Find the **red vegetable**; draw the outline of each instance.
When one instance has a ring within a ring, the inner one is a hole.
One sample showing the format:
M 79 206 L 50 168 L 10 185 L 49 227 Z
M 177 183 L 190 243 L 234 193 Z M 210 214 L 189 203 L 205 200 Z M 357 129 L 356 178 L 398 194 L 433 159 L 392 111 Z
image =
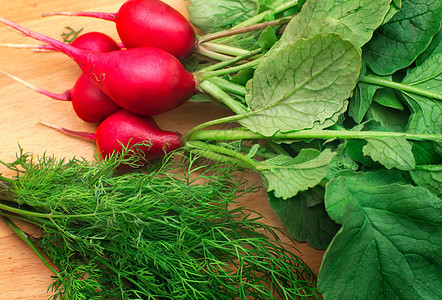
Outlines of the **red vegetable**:
M 89 32 L 79 36 L 72 41 L 71 45 L 81 49 L 94 51 L 99 52 L 109 52 L 121 50 L 121 48 L 119 44 L 106 34 L 99 32 Z
M 63 93 L 53 93 L 44 89 L 38 88 L 29 84 L 18 78 L 5 72 L 0 72 L 3 74 L 23 84 L 39 93 L 57 100 L 72 101 L 73 108 L 77 116 L 85 122 L 96 123 L 100 122 L 112 114 L 122 108 L 114 102 L 95 85 L 83 74 L 78 78 L 72 89 L 68 90 Z M 107 52 L 120 50 L 119 45 L 111 38 L 103 33 L 95 32 L 89 32 L 78 37 L 72 42 L 72 46 L 83 49 L 100 52 Z M 43 47 L 35 46 L 40 49 Z M 51 46 L 53 51 L 55 49 Z M 48 46 L 46 49 L 50 49 Z
M 125 50 L 102 53 L 83 50 L 64 43 L 27 29 L 4 18 L 0 18 L 1 22 L 37 40 L 50 44 L 57 50 L 68 55 L 78 64 L 86 76 L 117 104 L 126 109 L 137 114 L 153 116 L 172 110 L 188 100 L 196 91 L 196 80 L 192 73 L 188 72 L 174 56 L 160 49 L 154 48 L 134 48 Z
M 190 56 L 193 52 L 195 48 L 197 40 L 193 28 L 188 20 L 176 10 L 167 4 L 159 0 L 127 0 L 120 8 L 117 13 L 105 13 L 80 11 L 76 12 L 56 12 L 43 14 L 43 16 L 54 15 L 84 16 L 98 18 L 115 22 L 118 33 L 123 43 L 127 48 L 146 47 L 152 47 L 159 48 L 168 52 L 181 60 Z
M 137 146 L 137 150 L 144 154 L 146 160 L 149 161 L 164 156 L 165 153 L 175 150 L 182 146 L 181 135 L 175 132 L 161 130 L 152 117 L 141 116 L 134 114 L 122 109 L 105 119 L 98 127 L 95 133 L 91 133 L 74 131 L 42 122 L 45 125 L 51 127 L 64 133 L 92 141 L 96 144 L 98 151 L 104 159 L 115 152 L 121 153 L 124 146 L 132 147 L 134 145 L 147 142 L 151 146 Z

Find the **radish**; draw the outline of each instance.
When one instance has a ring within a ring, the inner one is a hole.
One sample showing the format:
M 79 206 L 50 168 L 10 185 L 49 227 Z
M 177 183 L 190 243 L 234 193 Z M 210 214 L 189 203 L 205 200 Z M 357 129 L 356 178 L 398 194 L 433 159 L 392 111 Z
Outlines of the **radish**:
M 116 104 L 97 87 L 83 74 L 78 78 L 72 89 L 68 90 L 63 93 L 53 93 L 44 89 L 39 88 L 32 85 L 15 76 L 1 70 L 0 73 L 23 84 L 27 87 L 39 93 L 52 98 L 52 99 L 66 101 L 71 101 L 74 110 L 77 116 L 83 121 L 91 123 L 99 123 L 107 117 L 121 109 L 121 107 Z
M 167 4 L 159 0 L 127 0 L 120 8 L 117 13 L 111 13 L 89 12 L 82 11 L 74 12 L 56 12 L 43 14 L 43 16 L 56 15 L 82 16 L 98 18 L 115 22 L 117 31 L 123 43 L 127 48 L 146 47 L 153 47 L 165 50 L 181 60 L 190 56 L 196 47 L 197 39 L 193 28 L 189 21 L 179 12 Z
M 79 36 L 72 41 L 71 45 L 82 49 L 95 51 L 100 52 L 107 52 L 120 50 L 125 47 L 122 43 L 118 43 L 111 38 L 107 35 L 100 32 L 89 32 Z M 30 48 L 36 50 L 49 50 L 57 50 L 51 45 L 38 45 L 18 44 L 14 44 L 0 43 L 0 46 L 6 47 L 17 48 Z
M 134 113 L 151 116 L 167 112 L 177 107 L 189 99 L 196 91 L 197 82 L 193 74 L 187 71 L 176 57 L 163 50 L 151 47 L 135 48 L 125 50 L 102 53 L 83 50 L 27 29 L 4 18 L 0 18 L 1 22 L 21 32 L 30 37 L 53 46 L 56 50 L 66 54 L 76 62 L 86 76 L 118 105 Z
M 160 129 L 152 117 L 136 115 L 123 109 L 105 119 L 97 128 L 96 133 L 91 133 L 74 131 L 57 126 L 42 122 L 42 124 L 53 128 L 64 133 L 94 142 L 102 158 L 106 158 L 116 152 L 121 153 L 124 147 L 132 147 L 137 144 L 149 142 L 149 145 L 143 146 L 137 146 L 136 149 L 142 153 L 145 159 L 149 161 L 162 157 L 166 153 L 182 147 L 181 136 L 178 132 L 167 131 Z
M 83 74 L 78 78 L 72 89 L 66 91 L 60 94 L 47 91 L 29 84 L 15 76 L 2 71 L 0 71 L 3 74 L 23 84 L 39 93 L 57 100 L 72 101 L 72 105 L 75 112 L 78 117 L 85 122 L 96 123 L 100 122 L 112 114 L 122 108 L 115 103 L 96 86 Z M 73 41 L 71 45 L 82 49 L 100 52 L 107 52 L 120 50 L 119 45 L 110 37 L 102 33 L 96 32 L 89 32 L 78 37 Z M 55 49 L 50 45 L 44 49 L 53 50 Z M 42 46 L 34 46 L 41 50 Z
M 109 36 L 103 33 L 99 32 L 89 32 L 79 36 L 72 41 L 71 45 L 78 48 L 86 50 L 90 50 L 98 52 L 109 52 L 121 50 L 121 45 L 119 44 Z M 51 48 L 55 50 L 53 46 Z

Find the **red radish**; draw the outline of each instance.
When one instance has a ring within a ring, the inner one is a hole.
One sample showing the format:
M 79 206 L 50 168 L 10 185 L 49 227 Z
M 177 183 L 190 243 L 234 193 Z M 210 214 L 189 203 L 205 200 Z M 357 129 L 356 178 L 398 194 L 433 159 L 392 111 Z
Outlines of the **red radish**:
M 127 0 L 120 8 L 117 13 L 105 13 L 80 11 L 76 12 L 56 12 L 43 14 L 43 16 L 56 15 L 82 16 L 98 18 L 115 22 L 117 31 L 123 43 L 127 48 L 146 47 L 153 47 L 165 50 L 181 60 L 190 56 L 195 49 L 197 40 L 193 28 L 188 20 L 179 12 L 167 4 L 159 0 Z
M 72 41 L 71 45 L 78 48 L 86 50 L 90 50 L 100 52 L 108 52 L 121 50 L 121 45 L 117 43 L 117 42 L 107 35 L 103 33 L 99 32 L 89 32 L 79 36 Z M 52 45 L 52 49 L 54 48 Z
M 57 100 L 67 101 L 71 101 L 74 110 L 77 116 L 83 121 L 91 123 L 99 123 L 107 117 L 121 109 L 121 107 L 116 104 L 97 87 L 84 75 L 80 75 L 72 89 L 68 90 L 63 93 L 53 93 L 44 89 L 39 88 L 32 85 L 11 74 L 1 71 L 0 73 L 9 77 L 21 83 L 39 93 Z
M 175 132 L 161 130 L 152 117 L 136 115 L 123 109 L 106 118 L 98 127 L 95 133 L 91 133 L 74 131 L 42 122 L 41 123 L 67 134 L 82 138 L 94 142 L 102 158 L 105 158 L 115 152 L 121 153 L 124 147 L 131 147 L 137 144 L 148 142 L 151 146 L 140 146 L 135 148 L 144 155 L 146 160 L 149 161 L 164 156 L 165 153 L 175 150 L 182 146 L 181 135 Z
M 118 105 L 134 113 L 151 116 L 167 112 L 177 107 L 189 99 L 196 91 L 196 80 L 192 73 L 188 72 L 176 58 L 167 52 L 156 48 L 134 48 L 125 50 L 102 53 L 83 50 L 27 29 L 4 18 L 0 18 L 1 22 L 19 31 L 32 38 L 51 45 L 57 50 L 71 57 L 80 67 L 86 76 Z
M 3 74 L 23 84 L 39 93 L 57 100 L 72 101 L 73 108 L 78 117 L 85 122 L 96 123 L 100 122 L 112 114 L 122 108 L 115 103 L 96 86 L 84 75 L 80 75 L 72 89 L 68 90 L 61 94 L 55 93 L 33 86 L 14 76 L 5 72 L 0 71 Z M 103 52 L 107 52 L 120 50 L 119 45 L 110 37 L 102 33 L 96 32 L 89 32 L 78 37 L 70 44 L 81 49 Z M 47 50 L 54 49 L 54 47 L 48 45 Z M 35 46 L 40 49 L 42 46 Z

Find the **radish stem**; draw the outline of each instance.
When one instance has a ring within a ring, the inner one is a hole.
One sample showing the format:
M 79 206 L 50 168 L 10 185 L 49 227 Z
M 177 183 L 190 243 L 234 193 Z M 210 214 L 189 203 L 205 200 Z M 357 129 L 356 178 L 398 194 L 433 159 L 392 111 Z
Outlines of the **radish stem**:
M 95 137 L 95 135 L 94 133 L 90 133 L 77 131 L 70 130 L 56 125 L 45 122 L 40 120 L 39 123 L 50 128 L 52 128 L 63 133 L 79 138 L 89 141 L 93 141 Z
M 272 21 L 268 21 L 261 23 L 255 24 L 247 26 L 237 27 L 223 31 L 215 32 L 217 33 L 207 34 L 199 38 L 199 44 L 206 42 L 222 38 L 245 33 L 256 31 L 267 28 L 268 27 L 281 25 L 289 22 L 293 17 L 286 17 Z
M 403 137 L 409 140 L 429 140 L 438 142 L 442 142 L 442 134 L 421 134 L 397 132 L 362 131 L 332 130 L 300 130 L 302 131 L 284 133 L 278 132 L 271 136 L 267 136 L 244 129 L 240 130 L 230 129 L 232 130 L 203 130 L 195 132 L 189 137 L 189 140 L 202 140 L 209 141 L 234 140 L 257 139 L 273 139 L 277 140 L 294 139 L 308 139 L 312 138 L 321 139 L 363 139 L 378 138 Z

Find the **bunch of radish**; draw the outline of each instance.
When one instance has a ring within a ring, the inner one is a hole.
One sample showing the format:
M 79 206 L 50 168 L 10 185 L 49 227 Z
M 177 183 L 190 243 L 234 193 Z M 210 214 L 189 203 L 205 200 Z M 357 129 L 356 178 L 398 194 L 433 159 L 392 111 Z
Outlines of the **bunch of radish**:
M 79 12 L 73 13 L 52 13 L 52 15 L 59 14 L 96 17 L 114 21 L 124 48 L 109 37 L 97 32 L 85 34 L 68 44 L 30 30 L 1 17 L 0 22 L 32 38 L 44 43 L 43 48 L 60 52 L 65 54 L 76 62 L 82 71 L 82 75 L 78 79 L 73 88 L 61 94 L 52 93 L 32 86 L 9 74 L 5 74 L 23 83 L 40 93 L 59 100 L 70 100 L 78 117 L 87 122 L 99 123 L 96 133 L 91 134 L 72 131 L 56 126 L 59 130 L 94 141 L 103 158 L 121 150 L 125 146 L 129 146 L 142 142 L 147 142 L 151 145 L 141 149 L 147 160 L 155 159 L 167 152 L 181 147 L 180 133 L 161 130 L 154 121 L 153 116 L 169 112 L 187 101 L 197 90 L 197 81 L 194 75 L 185 69 L 180 60 L 187 58 L 193 53 L 196 42 L 196 36 L 190 23 L 179 12 L 160 0 L 127 0 L 115 14 Z

